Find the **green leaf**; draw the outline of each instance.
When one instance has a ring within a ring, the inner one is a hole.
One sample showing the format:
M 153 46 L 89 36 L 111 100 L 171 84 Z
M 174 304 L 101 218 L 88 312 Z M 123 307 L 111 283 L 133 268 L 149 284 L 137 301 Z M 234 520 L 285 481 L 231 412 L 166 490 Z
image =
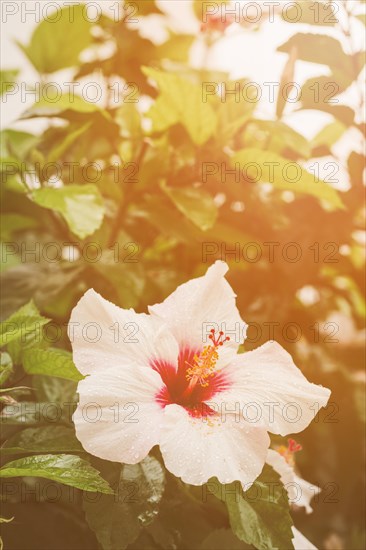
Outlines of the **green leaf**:
M 80 381 L 83 377 L 76 368 L 72 360 L 72 354 L 69 352 L 61 349 L 53 348 L 44 349 L 38 348 L 31 348 L 24 351 L 22 358 L 24 370 L 29 374 L 35 375 L 36 374 L 52 376 L 74 381 Z
M 0 132 L 0 157 L 16 157 L 23 160 L 28 154 L 32 148 L 38 144 L 40 140 L 39 136 L 28 133 L 11 129 L 7 129 Z
M 297 59 L 314 63 L 327 65 L 334 70 L 340 70 L 349 75 L 351 65 L 350 58 L 344 51 L 339 41 L 332 37 L 327 35 L 304 33 L 298 33 L 290 38 L 287 42 L 278 47 L 278 51 L 283 52 L 290 53 L 293 48 L 296 48 L 297 54 Z
M 77 440 L 73 429 L 63 426 L 43 426 L 45 427 L 27 428 L 17 433 L 8 439 L 6 441 L 1 448 L 1 452 L 6 454 L 27 453 L 79 452 L 83 452 L 83 449 L 79 441 Z
M 346 294 L 347 299 L 352 307 L 352 311 L 363 320 L 366 316 L 366 305 L 363 294 L 357 282 L 350 276 L 337 276 L 333 283 L 335 287 L 341 288 Z M 324 270 L 324 276 L 326 276 L 326 270 Z M 331 270 L 329 275 L 331 279 Z
M 5 352 L 0 352 L 0 385 L 2 386 L 13 372 L 13 363 L 11 358 L 9 354 Z
M 231 528 L 236 536 L 241 540 L 254 546 L 259 550 L 268 550 L 276 548 L 289 550 L 294 548 L 292 542 L 292 522 L 287 494 L 280 480 L 280 477 L 270 466 L 265 465 L 262 473 L 249 490 L 243 493 L 240 484 L 235 482 L 228 485 L 221 485 L 217 479 L 210 480 L 207 485 L 208 490 L 227 505 Z
M 99 113 L 109 120 L 111 120 L 110 115 L 96 104 L 85 100 L 81 97 L 76 95 L 63 94 L 55 101 L 48 100 L 47 97 L 43 96 L 27 110 L 23 114 L 20 118 L 23 119 L 35 117 L 61 117 L 65 115 L 69 112 L 87 114 Z
M 354 110 L 348 106 L 344 105 L 337 104 L 337 105 L 326 103 L 316 103 L 312 100 L 309 104 L 306 99 L 305 95 L 303 95 L 302 105 L 301 109 L 317 109 L 324 112 L 328 113 L 341 122 L 347 126 L 352 126 L 354 122 L 355 114 Z M 321 80 L 322 76 L 317 79 L 311 79 L 314 81 Z M 324 77 L 328 81 L 330 77 Z M 310 80 L 307 82 L 310 83 Z M 307 84 L 306 82 L 304 86 Z
M 332 74 L 318 76 L 308 79 L 302 87 L 301 94 L 302 108 L 318 109 L 332 114 L 347 125 L 353 124 L 354 112 L 347 106 L 339 105 L 337 96 L 348 88 L 358 77 L 365 63 L 364 52 L 357 52 L 351 55 L 347 55 L 338 41 L 329 36 L 314 34 L 300 34 L 291 37 L 289 41 L 278 48 L 279 51 L 291 51 L 291 48 L 296 48 L 297 58 L 307 61 L 324 64 L 330 67 Z
M 7 463 L 0 470 L 0 477 L 4 478 L 13 477 L 40 477 L 48 479 L 86 491 L 108 494 L 113 494 L 113 491 L 106 481 L 100 476 L 99 472 L 95 469 L 85 460 L 73 455 L 63 454 L 59 455 L 45 454 L 47 455 L 30 456 Z
M 201 145 L 207 141 L 213 134 L 216 128 L 217 120 L 216 114 L 210 104 L 202 102 L 202 92 L 201 87 L 173 73 L 165 73 L 151 68 L 143 67 L 143 71 L 145 75 L 155 80 L 160 90 L 161 94 L 149 110 L 148 116 L 152 121 L 152 132 L 161 132 L 180 122 L 184 126 L 192 140 L 197 145 Z
M 23 344 L 36 341 L 40 341 L 41 337 L 41 328 L 50 321 L 50 320 L 40 315 L 40 314 L 33 301 L 30 301 L 29 303 L 21 307 L 18 311 L 11 315 L 8 319 L 1 323 L 0 330 L 0 337 L 1 347 L 12 342 L 19 341 Z
M 154 196 L 146 197 L 144 207 L 139 212 L 139 216 L 147 220 L 148 222 L 156 227 L 160 233 L 168 235 L 176 239 L 181 242 L 188 244 L 194 241 L 199 240 L 199 236 L 202 235 L 201 231 L 194 225 L 184 216 L 178 225 L 177 220 L 176 210 L 172 208 L 170 199 L 163 200 L 164 197 Z
M 1 70 L 0 73 L 0 97 L 4 95 L 10 91 L 14 91 L 14 87 L 13 85 L 16 81 L 19 71 L 16 69 L 13 70 Z
M 63 412 L 60 404 L 55 403 L 23 401 L 6 405 L 2 410 L 0 415 L 1 425 L 18 426 L 28 426 L 42 423 L 43 424 L 52 422 L 54 424 L 59 420 L 68 420 L 62 416 Z M 65 413 L 70 415 L 70 409 Z
M 309 144 L 305 137 L 283 122 L 279 120 L 273 121 L 254 119 L 247 126 L 245 135 L 246 145 L 254 148 L 263 145 L 263 148 L 266 147 L 272 152 L 280 154 L 289 150 L 298 156 L 306 159 L 310 157 L 311 149 Z
M 131 6 L 136 6 L 137 8 L 137 17 L 138 19 L 138 15 L 146 16 L 152 14 L 161 14 L 163 13 L 160 9 L 156 4 L 155 0 L 134 0 L 134 1 Z M 130 17 L 132 18 L 133 16 L 131 8 L 129 9 L 130 13 Z
M 92 502 L 85 498 L 83 506 L 86 513 L 86 518 L 90 528 L 94 531 L 99 542 L 104 550 L 122 550 L 137 539 L 143 528 L 152 523 L 158 513 L 159 504 L 163 494 L 165 483 L 164 472 L 160 464 L 155 458 L 149 456 L 137 465 L 122 465 L 115 497 L 102 496 L 98 501 Z
M 102 199 L 97 187 L 93 184 L 81 185 L 72 184 L 61 188 L 44 188 L 33 191 L 32 200 L 42 207 L 54 210 L 60 213 L 64 218 L 72 232 L 79 237 L 83 239 L 89 235 L 93 234 L 102 224 L 104 213 L 104 207 Z
M 116 120 L 120 127 L 121 136 L 126 139 L 140 142 L 143 136 L 141 125 L 141 115 L 134 104 L 130 103 L 126 103 L 117 109 L 116 114 Z
M 22 163 L 16 158 L 12 156 L 7 156 L 0 159 L 0 170 L 2 175 L 2 179 L 1 181 L 5 183 L 9 176 L 13 178 L 14 174 L 20 172 L 22 168 Z
M 20 394 L 27 394 L 34 389 L 28 386 L 16 386 L 12 387 L 0 388 L 0 394 L 4 393 L 13 392 Z
M 329 185 L 321 180 L 317 181 L 314 175 L 308 172 L 299 165 L 288 160 L 274 153 L 253 148 L 249 148 L 238 152 L 232 157 L 231 162 L 233 166 L 239 162 L 241 171 L 244 171 L 247 177 L 251 180 L 271 183 L 275 189 L 290 190 L 296 193 L 304 193 L 325 201 L 335 208 L 344 208 L 343 203 L 337 191 Z
M 217 113 L 218 121 L 215 134 L 215 139 L 220 143 L 222 147 L 226 147 L 227 143 L 251 118 L 257 102 L 256 93 L 254 89 L 248 86 L 250 80 L 244 79 L 224 82 L 226 94 L 224 97 L 226 101 L 218 101 L 214 111 Z M 240 89 L 240 93 L 244 95 L 243 91 L 245 86 L 245 100 L 239 101 L 235 94 L 229 94 L 226 92 Z M 213 102 L 216 99 L 215 96 L 209 96 Z
M 353 65 L 351 73 L 354 79 L 358 76 L 365 65 L 366 61 L 365 51 L 361 50 L 353 54 L 353 55 L 350 59 Z
M 327 3 L 304 0 L 304 1 L 298 1 L 292 7 L 291 5 L 286 10 L 282 10 L 282 18 L 289 23 L 302 23 L 320 26 L 333 26 L 338 22 L 334 6 L 331 2 Z
M 8 351 L 10 354 L 14 363 L 19 364 L 21 363 L 23 354 L 26 350 L 35 346 L 42 347 L 48 345 L 44 337 L 43 326 L 49 322 L 49 320 L 42 316 L 43 321 L 39 323 L 39 317 L 35 317 L 35 322 L 33 327 L 32 321 L 33 317 L 39 315 L 38 309 L 34 306 L 33 302 L 30 302 L 29 314 L 30 318 L 22 316 L 14 322 L 19 324 L 20 328 L 20 336 L 8 342 Z M 32 276 L 37 277 L 38 271 L 34 271 L 27 275 L 30 279 Z M 49 298 L 52 296 L 51 286 L 47 286 Z M 14 330 L 14 324 L 11 323 L 7 325 L 10 331 Z M 54 271 L 54 276 L 57 281 L 56 274 Z M 35 311 L 31 311 L 33 307 Z M 8 323 L 9 319 L 4 323 Z M 18 311 L 21 312 L 23 308 Z
M 33 218 L 26 216 L 22 214 L 12 213 L 3 213 L 1 220 L 1 233 L 2 239 L 7 240 L 11 240 L 13 233 L 19 231 L 23 231 L 28 229 L 32 229 L 39 226 L 39 222 Z
M 338 73 L 337 77 L 333 74 L 329 76 L 321 76 L 308 79 L 302 86 L 301 95 L 301 104 L 303 109 L 305 108 L 324 111 L 332 114 L 332 110 L 341 107 L 338 105 L 339 101 L 337 96 L 348 88 L 349 85 L 353 83 L 353 78 L 343 74 Z M 350 124 L 352 124 L 354 114 L 350 120 Z
M 210 534 L 215 527 L 222 526 L 222 522 L 227 526 L 228 520 L 225 506 L 213 496 L 209 507 L 203 500 L 202 487 L 195 487 L 184 484 L 172 476 L 167 476 L 167 481 L 164 496 L 161 502 L 158 516 L 154 522 L 147 527 L 147 531 L 153 538 L 160 549 L 199 549 L 201 541 Z
M 281 75 L 280 84 L 277 96 L 276 109 L 276 116 L 279 120 L 282 116 L 287 104 L 288 94 L 288 86 L 292 87 L 291 86 L 294 81 L 295 67 L 297 59 L 297 48 L 293 47 L 289 53 L 288 59 L 285 65 Z
M 1 258 L 0 263 L 0 273 L 2 274 L 9 270 L 9 271 L 17 266 L 21 263 L 21 259 L 19 254 L 11 254 L 8 258 L 8 244 L 1 241 L 0 244 L 0 254 Z
M 347 129 L 345 125 L 339 121 L 334 121 L 323 128 L 313 139 L 311 144 L 313 148 L 318 147 L 325 146 L 329 149 L 339 140 Z
M 118 297 L 118 305 L 124 308 L 136 308 L 144 291 L 145 281 L 145 275 L 138 258 L 139 248 L 135 242 L 129 242 L 124 249 L 121 246 L 121 252 L 128 251 L 131 262 L 116 261 L 115 255 L 115 251 L 108 250 L 104 250 L 101 259 L 93 264 L 93 268 L 98 275 L 107 279 L 109 283 L 113 285 Z
M 5 406 L 1 411 L 0 415 L 1 425 L 28 425 L 37 424 L 40 420 L 40 409 L 42 405 L 41 403 L 27 402 L 23 401 L 23 402 L 15 404 L 10 404 Z
M 230 529 L 215 529 L 203 540 L 198 550 L 221 550 L 225 549 L 236 550 L 243 550 L 253 548 L 250 546 L 248 546 L 237 538 Z
M 350 174 L 352 185 L 356 187 L 358 186 L 363 187 L 362 180 L 363 182 L 363 175 L 365 164 L 365 155 L 352 151 L 349 157 L 347 164 L 348 170 Z
M 59 9 L 49 16 L 38 25 L 34 31 L 28 46 L 23 45 L 18 42 L 19 46 L 39 73 L 52 73 L 61 69 L 74 66 L 79 64 L 79 56 L 82 51 L 91 44 L 92 38 L 90 31 L 92 24 L 87 17 L 85 6 L 79 5 L 75 5 Z
M 59 144 L 52 148 L 50 152 L 47 157 L 47 162 L 57 162 L 64 154 L 77 140 L 77 139 L 89 129 L 92 123 L 91 120 L 85 124 L 78 127 L 72 131 L 68 128 L 66 134 L 63 138 Z
M 200 230 L 205 231 L 213 227 L 217 217 L 217 207 L 211 195 L 202 188 L 194 188 L 190 187 L 178 188 L 168 187 L 165 183 L 160 186 L 182 214 L 195 224 Z
M 194 35 L 184 34 L 183 35 L 170 32 L 170 38 L 162 44 L 157 47 L 157 53 L 161 59 L 168 59 L 181 62 L 187 62 L 190 50 L 196 37 Z
M 37 393 L 38 401 L 57 403 L 63 404 L 64 403 L 72 403 L 77 401 L 77 382 L 49 376 L 38 375 L 32 379 L 32 384 Z

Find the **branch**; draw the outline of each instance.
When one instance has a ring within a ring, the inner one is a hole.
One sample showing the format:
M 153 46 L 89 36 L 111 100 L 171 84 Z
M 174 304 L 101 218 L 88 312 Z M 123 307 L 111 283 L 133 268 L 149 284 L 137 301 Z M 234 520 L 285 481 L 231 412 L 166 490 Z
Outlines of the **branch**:
M 123 224 L 123 219 L 128 207 L 130 197 L 131 197 L 133 189 L 132 185 L 124 194 L 119 204 L 117 212 L 108 241 L 107 247 L 112 246 L 116 240 L 119 232 Z M 144 139 L 138 155 L 134 161 L 139 167 L 143 160 L 149 146 L 149 143 Z

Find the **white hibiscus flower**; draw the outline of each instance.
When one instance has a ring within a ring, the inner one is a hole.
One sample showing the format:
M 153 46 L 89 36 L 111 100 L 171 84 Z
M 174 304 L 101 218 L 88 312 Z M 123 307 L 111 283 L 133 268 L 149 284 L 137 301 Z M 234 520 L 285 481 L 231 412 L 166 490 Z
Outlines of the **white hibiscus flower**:
M 180 286 L 162 303 L 149 308 L 149 315 L 119 308 L 103 298 L 93 290 L 87 291 L 71 313 L 70 328 L 74 362 L 81 373 L 88 376 L 78 384 L 79 403 L 73 417 L 77 436 L 86 450 L 96 456 L 112 461 L 134 464 L 142 460 L 154 445 L 159 445 L 167 469 L 186 483 L 201 485 L 214 475 L 222 484 L 238 480 L 248 488 L 260 474 L 266 459 L 269 443 L 268 432 L 284 435 L 305 429 L 313 418 L 314 403 L 325 406 L 331 393 L 328 389 L 309 383 L 292 361 L 291 356 L 276 342 L 268 342 L 254 351 L 237 355 L 238 346 L 244 341 L 246 325 L 241 319 L 235 304 L 235 294 L 224 277 L 228 269 L 226 263 L 218 261 L 204 275 Z M 135 332 L 134 337 L 118 334 L 117 328 Z M 256 412 L 255 422 L 249 404 Z
M 290 503 L 299 507 L 304 507 L 308 515 L 313 511 L 310 503 L 313 497 L 321 491 L 319 487 L 308 482 L 303 479 L 295 473 L 295 461 L 294 454 L 303 448 L 294 439 L 288 439 L 288 447 L 282 446 L 276 448 L 276 450 L 269 449 L 266 462 L 273 467 L 276 472 L 280 475 L 280 478 L 287 492 Z M 292 527 L 293 535 L 293 544 L 295 550 L 317 550 L 315 546 L 299 531 L 294 526 Z
M 313 497 L 320 493 L 321 489 L 317 486 L 306 481 L 296 474 L 295 469 L 295 461 L 294 454 L 303 448 L 293 439 L 288 439 L 288 447 L 280 445 L 276 450 L 269 449 L 266 462 L 273 467 L 280 476 L 282 482 L 287 491 L 290 503 L 299 507 L 304 507 L 308 515 L 313 511 L 310 503 Z

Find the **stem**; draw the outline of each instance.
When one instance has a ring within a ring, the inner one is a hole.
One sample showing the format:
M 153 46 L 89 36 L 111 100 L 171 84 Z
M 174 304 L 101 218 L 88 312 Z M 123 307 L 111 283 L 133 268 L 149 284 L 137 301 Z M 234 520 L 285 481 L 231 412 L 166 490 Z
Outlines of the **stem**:
M 208 38 L 206 38 L 204 42 L 204 49 L 201 67 L 200 71 L 201 75 L 201 78 L 203 78 L 207 69 L 207 67 L 211 51 L 212 41 Z
M 105 79 L 106 83 L 106 109 L 111 109 L 113 108 L 112 99 L 112 86 L 113 84 L 110 77 Z
M 128 207 L 129 201 L 133 191 L 132 185 L 125 193 L 123 197 L 121 198 L 117 212 L 114 223 L 113 223 L 107 246 L 110 247 L 113 245 L 123 224 L 123 219 Z M 148 141 L 144 140 L 140 149 L 138 156 L 134 162 L 139 166 L 143 160 L 149 146 Z
M 19 174 L 21 181 L 29 193 L 32 193 L 33 189 L 30 187 L 26 181 L 25 177 L 23 175 L 21 171 Z

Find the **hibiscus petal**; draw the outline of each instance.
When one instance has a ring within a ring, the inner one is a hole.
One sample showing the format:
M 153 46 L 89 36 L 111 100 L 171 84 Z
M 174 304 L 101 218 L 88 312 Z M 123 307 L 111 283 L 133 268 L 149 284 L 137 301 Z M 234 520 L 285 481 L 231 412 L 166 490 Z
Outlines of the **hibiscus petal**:
M 238 480 L 248 489 L 262 471 L 269 446 L 269 437 L 265 430 L 230 418 L 223 422 L 218 418 L 210 416 L 207 420 L 192 417 L 183 407 L 174 404 L 166 406 L 164 413 L 164 422 L 161 434 L 160 447 L 167 469 L 185 482 L 194 485 L 202 485 L 212 477 L 217 477 L 221 483 L 229 483 Z
M 74 361 L 79 371 L 83 374 L 88 374 L 113 367 L 121 366 L 121 356 L 131 364 L 151 365 L 154 360 L 165 360 L 177 369 L 178 344 L 173 336 L 166 327 L 146 314 L 138 314 L 132 309 L 127 310 L 118 307 L 105 299 L 91 288 L 84 295 L 72 311 L 69 326 L 69 336 L 72 344 Z
M 294 469 L 279 452 L 269 449 L 266 461 L 269 465 L 271 465 L 280 476 L 282 482 L 287 492 L 291 504 L 294 504 L 299 507 L 305 507 L 306 513 L 311 513 L 312 509 L 310 503 L 313 497 L 321 491 L 319 487 L 310 483 L 296 475 Z
M 119 368 L 112 368 L 100 374 L 88 376 L 78 384 L 79 403 L 73 417 L 77 437 L 87 451 L 94 455 L 107 460 L 132 464 L 138 463 L 147 456 L 151 448 L 159 442 L 161 424 L 163 417 L 163 410 L 155 400 L 155 396 L 161 389 L 163 384 L 159 374 L 152 370 L 144 367 L 124 365 L 123 371 Z
M 304 507 L 307 514 L 314 512 L 310 504 L 313 497 L 321 492 L 321 488 L 301 478 L 295 474 L 294 480 L 297 485 L 299 489 L 299 495 L 293 503 L 300 507 Z
M 317 550 L 317 548 L 299 531 L 293 526 L 292 527 L 293 537 L 292 541 L 294 548 L 294 550 Z
M 290 355 L 277 343 L 272 341 L 265 344 L 253 351 L 237 355 L 233 362 L 223 372 L 231 382 L 232 387 L 215 395 L 212 402 L 208 400 L 207 404 L 225 415 L 234 410 L 236 415 L 242 416 L 254 425 L 266 427 L 270 432 L 282 435 L 299 432 L 305 429 L 314 418 L 319 408 L 325 406 L 331 393 L 329 389 L 309 382 L 295 365 Z
M 149 307 L 149 312 L 164 321 L 178 341 L 181 348 L 199 349 L 209 341 L 208 337 L 210 329 L 221 330 L 231 338 L 220 350 L 220 357 L 218 367 L 228 363 L 232 357 L 233 353 L 244 340 L 247 325 L 242 321 L 235 303 L 236 296 L 231 287 L 224 277 L 228 269 L 227 263 L 221 261 L 217 261 L 209 268 L 204 276 L 189 281 L 181 285 L 161 303 Z

